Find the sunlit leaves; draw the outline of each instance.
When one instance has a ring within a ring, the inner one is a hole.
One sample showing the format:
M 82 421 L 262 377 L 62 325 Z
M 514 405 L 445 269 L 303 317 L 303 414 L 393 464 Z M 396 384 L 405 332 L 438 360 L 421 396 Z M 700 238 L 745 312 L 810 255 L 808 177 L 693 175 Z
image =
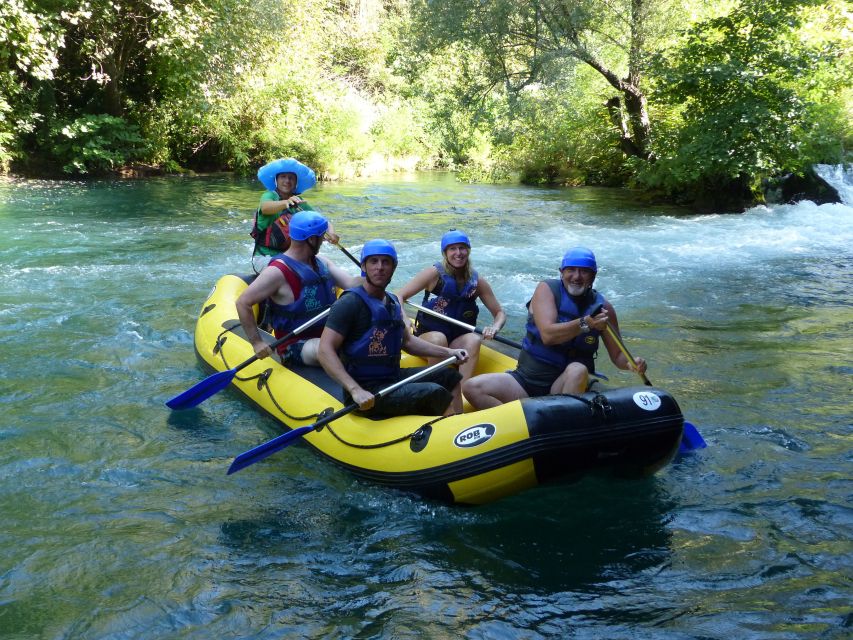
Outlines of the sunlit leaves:
M 760 179 L 784 171 L 797 170 L 805 164 L 830 158 L 807 158 L 803 151 L 809 117 L 814 115 L 809 98 L 809 86 L 817 69 L 831 62 L 820 49 L 803 38 L 801 27 L 809 9 L 820 3 L 813 0 L 742 0 L 731 12 L 698 23 L 684 32 L 684 37 L 659 59 L 655 69 L 655 98 L 678 108 L 681 118 L 676 136 L 657 139 L 660 161 L 645 173 L 646 180 L 679 189 L 746 180 L 756 189 Z

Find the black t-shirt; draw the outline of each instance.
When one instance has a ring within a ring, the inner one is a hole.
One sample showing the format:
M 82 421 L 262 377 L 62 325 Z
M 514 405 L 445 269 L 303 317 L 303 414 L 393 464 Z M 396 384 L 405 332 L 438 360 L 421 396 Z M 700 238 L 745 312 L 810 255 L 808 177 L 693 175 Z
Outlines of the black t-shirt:
M 451 391 L 461 381 L 461 375 L 453 368 L 443 368 L 418 382 L 409 383 L 377 399 L 373 409 L 367 415 L 378 417 L 402 415 L 441 415 L 452 401 Z M 344 336 L 343 349 L 365 334 L 372 326 L 370 309 L 358 295 L 346 292 L 333 304 L 325 326 Z M 365 389 L 374 393 L 390 384 L 413 374 L 418 369 L 404 369 L 392 378 L 384 379 L 358 380 L 359 384 Z M 395 306 L 386 295 L 385 300 L 386 308 L 391 312 Z M 348 404 L 353 400 L 344 389 L 344 402 Z M 400 310 L 400 318 L 402 322 L 402 314 Z

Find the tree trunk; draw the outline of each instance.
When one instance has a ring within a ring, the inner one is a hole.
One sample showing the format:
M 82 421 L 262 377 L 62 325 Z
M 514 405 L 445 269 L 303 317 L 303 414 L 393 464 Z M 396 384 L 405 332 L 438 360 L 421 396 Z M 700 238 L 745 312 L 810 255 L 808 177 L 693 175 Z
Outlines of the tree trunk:
M 625 154 L 654 162 L 654 157 L 648 149 L 651 129 L 646 97 L 640 87 L 642 63 L 645 39 L 645 23 L 648 11 L 647 0 L 632 0 L 631 7 L 630 42 L 627 78 L 621 78 L 585 47 L 578 32 L 572 29 L 568 30 L 569 38 L 574 50 L 570 54 L 594 69 L 606 79 L 609 84 L 621 93 L 621 98 L 615 97 L 606 102 L 610 116 L 620 135 L 620 146 Z
M 650 130 L 650 122 L 648 114 L 646 96 L 640 91 L 631 91 L 627 90 L 622 93 L 625 97 L 625 107 L 631 127 L 631 131 L 633 135 L 633 143 L 637 150 L 636 156 L 649 161 L 654 161 L 654 156 L 648 149 Z
M 121 84 L 123 74 L 113 60 L 108 58 L 103 65 L 106 72 L 110 77 L 109 81 L 104 85 L 103 94 L 103 106 L 106 113 L 112 116 L 119 117 L 123 117 L 123 94 Z
M 611 121 L 619 132 L 620 140 L 620 147 L 625 155 L 639 157 L 641 152 L 637 147 L 632 138 L 627 125 L 621 105 L 620 97 L 616 96 L 606 101 L 605 105 L 608 111 Z
M 619 97 L 610 98 L 606 104 L 612 121 L 620 133 L 620 145 L 626 154 L 646 160 L 654 159 L 647 147 L 649 142 L 650 126 L 646 98 L 642 91 L 634 84 L 620 78 L 593 56 L 581 52 L 577 57 L 600 73 L 609 83 L 621 93 L 624 98 L 624 108 Z

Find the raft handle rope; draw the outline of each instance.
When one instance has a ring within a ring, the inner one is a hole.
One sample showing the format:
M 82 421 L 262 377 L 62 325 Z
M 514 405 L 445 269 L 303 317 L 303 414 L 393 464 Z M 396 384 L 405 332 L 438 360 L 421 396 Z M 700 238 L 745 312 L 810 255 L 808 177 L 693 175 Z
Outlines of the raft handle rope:
M 600 411 L 603 417 L 608 417 L 613 412 L 613 408 L 607 397 L 600 393 L 597 392 L 591 403 L 591 408 L 593 415 L 596 409 Z
M 581 402 L 589 407 L 591 415 L 595 415 L 599 411 L 603 417 L 607 417 L 613 410 L 613 408 L 606 396 L 598 392 L 594 392 L 596 396 L 591 400 L 587 400 L 587 399 L 575 394 L 558 394 L 560 395 L 570 397 Z
M 273 370 L 271 368 L 253 376 L 245 377 L 235 376 L 235 380 L 246 382 L 257 379 L 258 390 L 265 389 L 275 407 L 285 416 L 290 419 L 296 421 L 307 421 L 319 418 L 321 414 L 312 414 L 305 416 L 294 416 L 288 413 L 279 403 L 273 394 L 268 382 Z M 230 369 L 223 352 L 221 346 L 227 338 L 224 334 L 228 333 L 231 329 L 225 329 L 217 338 L 214 353 L 218 352 L 225 368 Z
M 276 408 L 286 417 L 296 421 L 306 421 L 315 419 L 319 420 L 333 413 L 333 409 L 329 407 L 317 413 L 302 417 L 291 415 L 280 405 L 274 396 L 268 382 L 273 370 L 269 368 L 260 373 L 249 377 L 234 376 L 237 381 L 247 382 L 256 379 L 258 390 L 265 389 Z M 409 434 L 384 442 L 365 445 L 349 442 L 340 437 L 329 424 L 324 425 L 332 436 L 344 445 L 358 449 L 376 449 L 423 437 L 426 428 L 439 421 L 450 416 L 440 416 L 425 423 Z M 221 347 L 227 339 L 226 334 L 233 329 L 227 328 L 222 331 L 216 339 L 213 351 L 219 354 L 225 368 L 230 369 Z M 581 398 L 577 398 L 588 404 L 589 402 Z M 322 430 L 322 426 L 316 430 Z
M 331 435 L 340 442 L 345 445 L 357 449 L 377 449 L 389 446 L 410 440 L 417 440 L 423 437 L 426 428 L 441 420 L 450 416 L 440 416 L 423 424 L 417 429 L 411 433 L 385 442 L 364 445 L 348 442 L 335 433 L 330 425 L 325 425 Z M 330 411 L 330 408 L 325 411 Z

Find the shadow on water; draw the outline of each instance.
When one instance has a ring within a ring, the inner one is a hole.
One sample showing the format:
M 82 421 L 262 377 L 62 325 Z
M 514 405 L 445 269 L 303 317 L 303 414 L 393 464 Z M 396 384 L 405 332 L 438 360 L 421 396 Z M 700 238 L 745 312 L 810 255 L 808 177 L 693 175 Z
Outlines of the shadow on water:
M 288 557 L 287 563 L 306 552 L 323 554 L 324 562 L 340 563 L 337 572 L 351 573 L 353 556 L 357 556 L 367 576 L 388 571 L 388 565 L 419 568 L 420 573 L 436 573 L 462 583 L 483 582 L 500 591 L 545 592 L 581 589 L 634 575 L 669 563 L 671 537 L 665 525 L 674 506 L 652 477 L 636 481 L 591 477 L 570 485 L 548 485 L 490 505 L 474 508 L 455 507 L 429 502 L 347 478 L 344 471 L 338 476 L 302 480 L 299 497 L 288 491 L 285 508 L 267 511 L 257 517 L 222 522 L 220 541 L 240 556 Z M 342 485 L 334 489 L 328 482 Z
M 668 557 L 669 534 L 664 526 L 672 505 L 659 493 L 653 479 L 630 483 L 616 479 L 591 477 L 571 485 L 551 486 L 519 495 L 483 509 L 489 516 L 443 532 L 453 550 L 452 565 L 465 566 L 513 589 L 550 590 L 574 589 L 637 573 L 659 565 Z

